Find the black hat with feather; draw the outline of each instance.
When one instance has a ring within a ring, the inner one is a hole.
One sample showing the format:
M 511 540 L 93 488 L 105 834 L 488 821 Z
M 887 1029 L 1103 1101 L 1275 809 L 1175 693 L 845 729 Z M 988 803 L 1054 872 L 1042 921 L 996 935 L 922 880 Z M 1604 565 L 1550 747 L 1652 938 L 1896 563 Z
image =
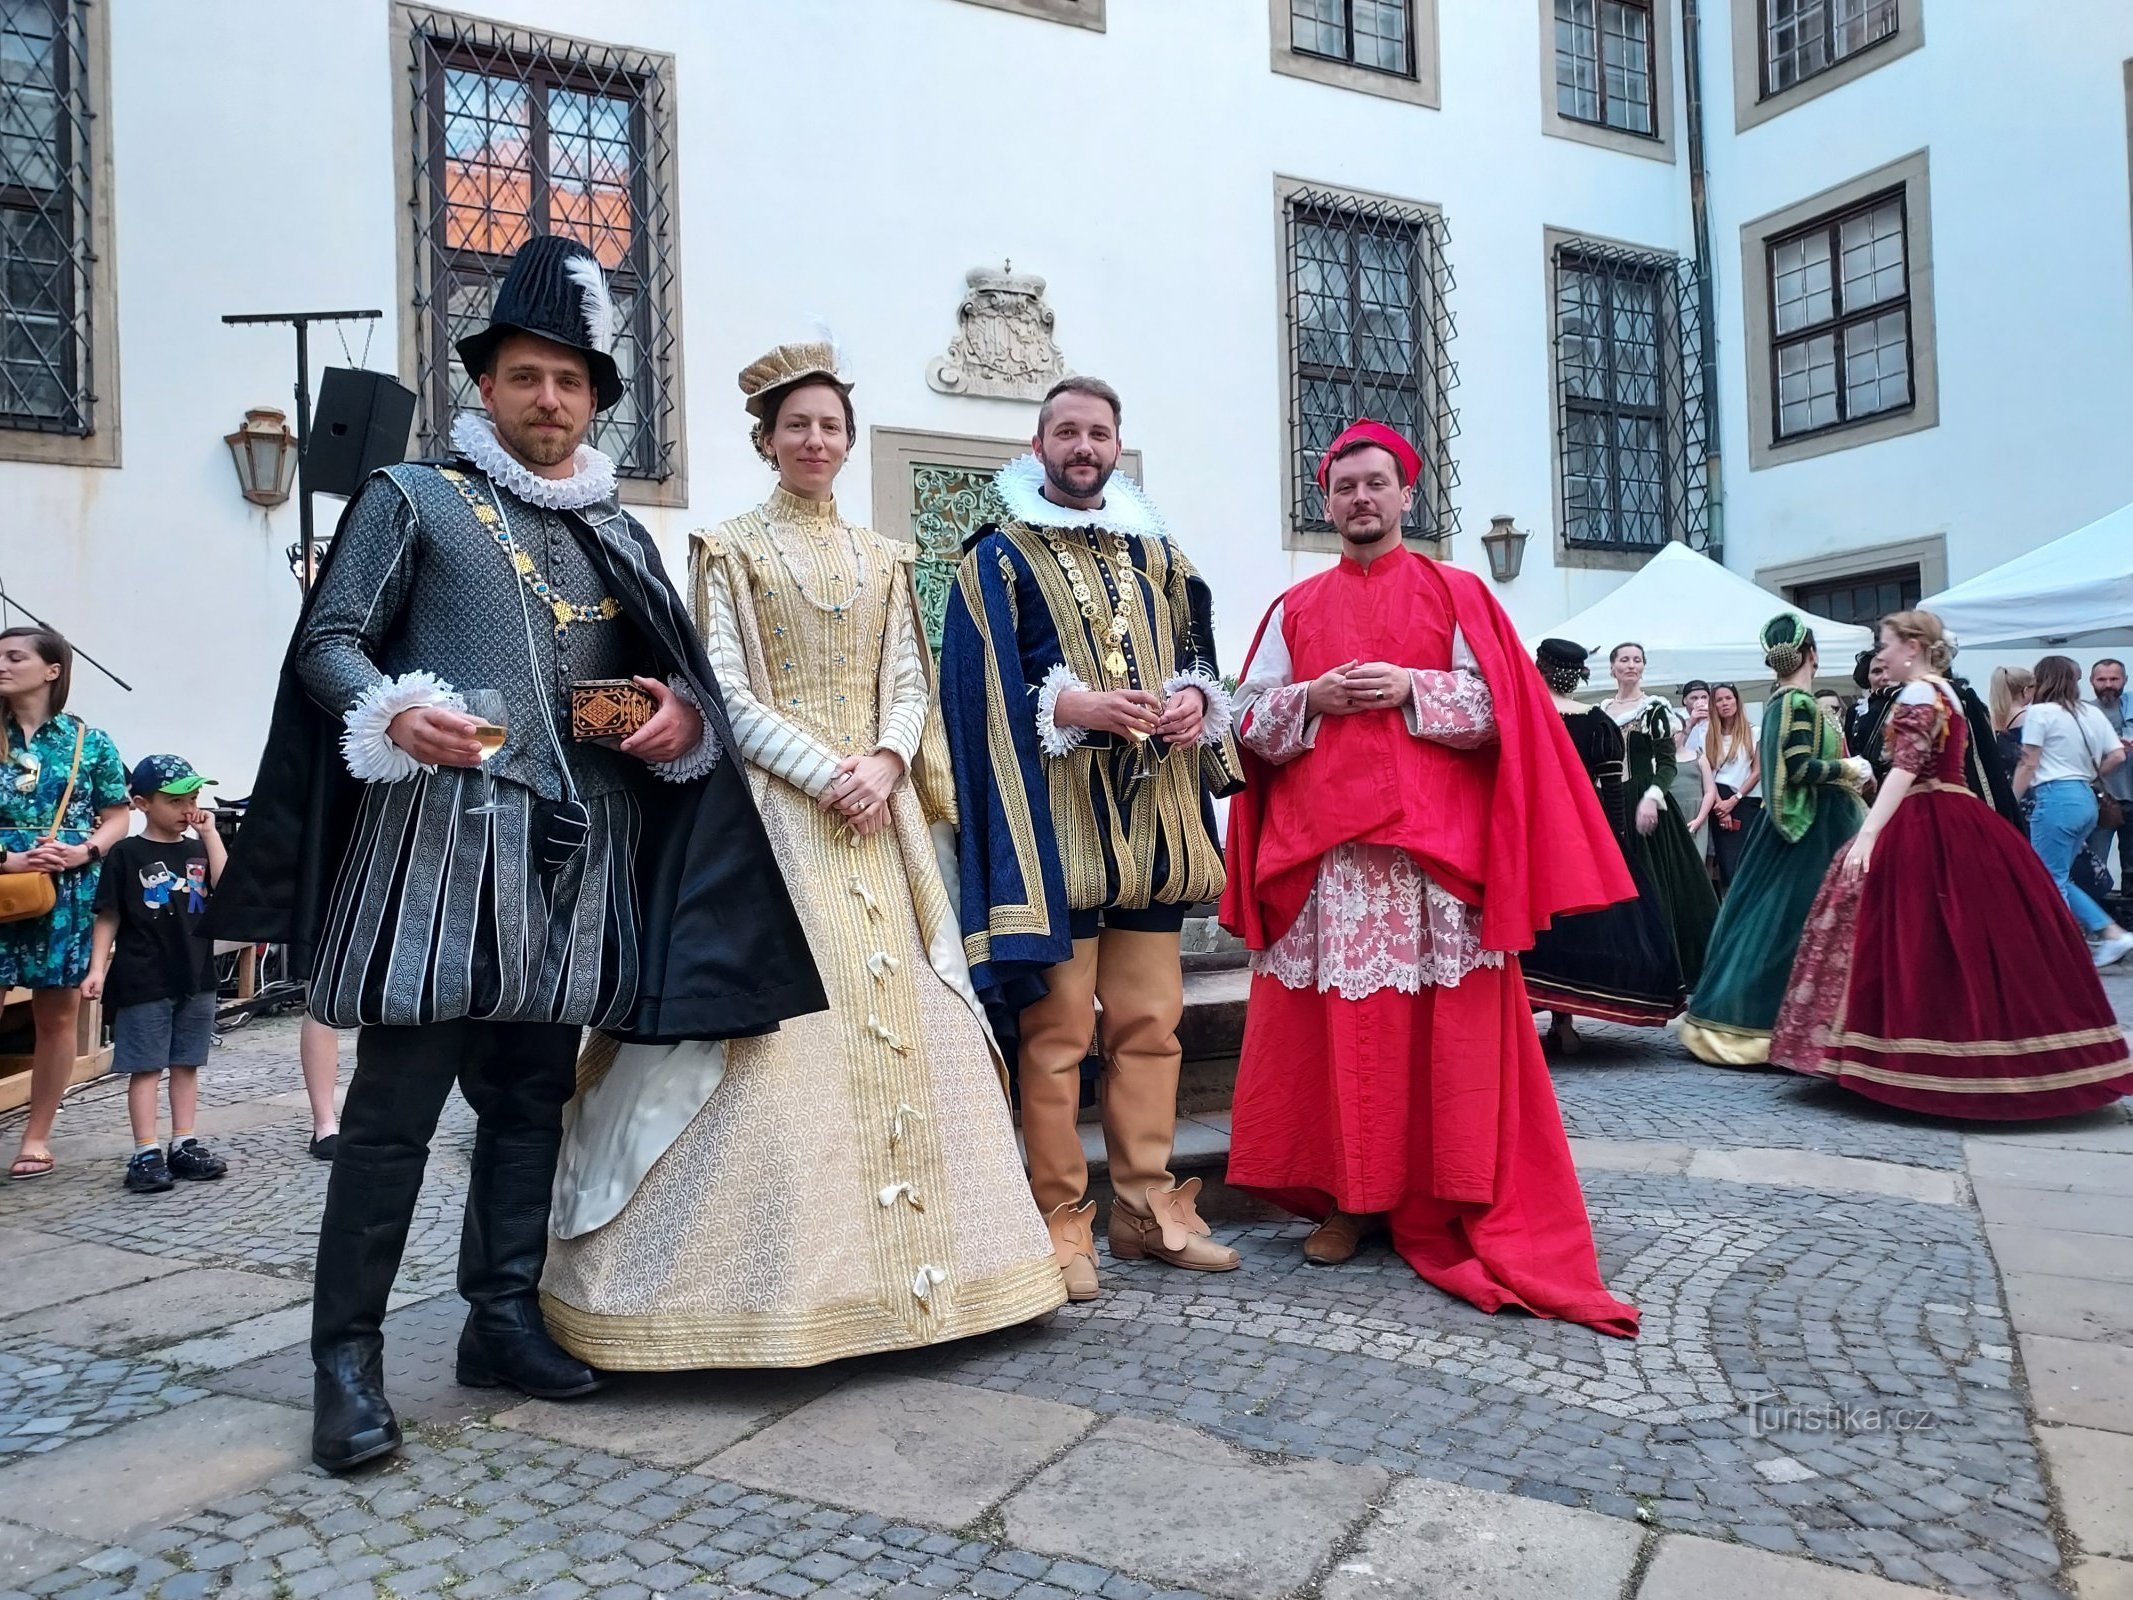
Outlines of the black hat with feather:
M 588 361 L 597 407 L 603 411 L 621 399 L 625 388 L 612 352 L 620 320 L 599 261 L 582 243 L 562 235 L 544 235 L 530 240 L 513 259 L 497 291 L 488 328 L 460 340 L 456 348 L 469 375 L 477 379 L 490 370 L 497 346 L 512 332 L 528 333 L 582 352 Z

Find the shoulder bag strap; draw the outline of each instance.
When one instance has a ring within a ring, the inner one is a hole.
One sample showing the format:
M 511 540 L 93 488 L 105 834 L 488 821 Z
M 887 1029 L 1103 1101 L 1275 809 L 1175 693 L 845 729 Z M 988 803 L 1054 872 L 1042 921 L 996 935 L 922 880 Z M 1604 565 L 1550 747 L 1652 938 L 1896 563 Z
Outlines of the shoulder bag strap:
M 77 718 L 77 739 L 69 778 L 50 826 L 42 837 L 46 843 L 52 841 L 60 830 L 77 783 L 86 737 L 86 723 Z

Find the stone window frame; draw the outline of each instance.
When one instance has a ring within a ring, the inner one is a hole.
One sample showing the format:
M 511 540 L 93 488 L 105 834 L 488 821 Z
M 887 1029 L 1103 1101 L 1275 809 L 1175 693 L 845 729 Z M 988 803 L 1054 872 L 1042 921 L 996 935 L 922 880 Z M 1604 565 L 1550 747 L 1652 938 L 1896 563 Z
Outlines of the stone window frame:
M 1934 595 L 1949 586 L 1946 534 L 1936 533 L 1905 540 L 1852 548 L 1815 557 L 1760 567 L 1754 574 L 1755 582 L 1792 604 L 1795 589 L 1913 565 L 1918 569 L 1921 597 Z M 1825 661 L 1823 671 L 1841 674 L 1845 669 Z
M 122 451 L 115 232 L 114 228 L 110 24 L 108 4 L 70 0 L 69 19 L 81 26 L 88 81 L 79 88 L 87 109 L 89 194 L 83 211 L 89 238 L 76 244 L 88 262 L 89 371 L 84 402 L 89 431 L 80 434 L 48 432 L 0 425 L 0 461 L 84 467 L 120 468 Z
M 1928 0 L 1898 0 L 1898 31 L 1774 94 L 1764 94 L 1766 40 L 1764 22 L 1766 0 L 1730 0 L 1736 133 L 1741 133 L 1879 69 L 1924 46 L 1924 14 Z
M 1303 527 L 1294 456 L 1301 433 L 1297 376 L 1292 361 L 1296 340 L 1292 322 L 1292 265 L 1288 248 L 1290 203 L 1301 194 L 1335 196 L 1363 206 L 1390 205 L 1426 213 L 1435 222 L 1442 277 L 1438 293 L 1447 295 L 1455 280 L 1448 260 L 1442 259 L 1444 210 L 1441 203 L 1277 174 L 1274 183 L 1274 262 L 1276 365 L 1280 383 L 1279 458 L 1282 463 L 1282 549 L 1289 551 L 1338 554 L 1342 547 L 1337 533 Z M 1459 484 L 1458 464 L 1451 447 L 1459 432 L 1458 411 L 1450 396 L 1459 383 L 1458 364 L 1449 347 L 1456 334 L 1456 319 L 1442 302 L 1434 309 L 1441 323 L 1441 368 L 1436 383 L 1438 406 L 1437 433 L 1443 460 L 1427 464 L 1436 474 L 1437 535 L 1404 535 L 1408 548 L 1446 560 L 1459 530 L 1459 508 L 1453 492 Z M 1417 440 L 1417 445 L 1429 454 L 1429 441 Z
M 1928 149 L 1922 149 L 1741 226 L 1743 327 L 1748 389 L 1746 407 L 1750 471 L 1762 470 L 1934 428 L 1939 423 Z M 1909 409 L 1882 413 L 1795 440 L 1778 440 L 1773 385 L 1773 319 L 1768 245 L 1772 239 L 1801 229 L 1881 193 L 1900 189 L 1904 198 L 1906 271 L 1910 302 L 1911 369 L 1914 399 Z
M 1439 0 L 1409 0 L 1413 73 L 1406 75 L 1394 74 L 1296 51 L 1293 45 L 1292 0 L 1269 0 L 1270 66 L 1277 74 L 1433 109 L 1441 109 Z
M 1029 437 L 1008 438 L 878 424 L 869 426 L 870 500 L 873 532 L 910 543 L 909 473 L 912 466 L 925 463 L 968 468 L 997 468 L 1030 451 L 1030 439 L 1035 433 L 1035 408 L 1031 408 Z M 1143 452 L 1128 447 L 1122 451 L 1116 471 L 1142 483 Z
M 1575 118 L 1560 110 L 1557 97 L 1555 31 L 1555 0 L 1538 0 L 1542 134 L 1672 165 L 1677 159 L 1674 71 L 1676 50 L 1672 0 L 1653 0 L 1651 33 L 1654 133 L 1648 136 Z
M 412 141 L 427 134 L 418 125 L 424 102 L 414 76 L 414 45 L 420 18 L 435 17 L 462 28 L 529 40 L 542 52 L 553 56 L 625 54 L 651 62 L 661 82 L 659 117 L 661 159 L 648 177 L 662 195 L 666 231 L 658 252 L 668 284 L 661 309 L 671 348 L 668 379 L 662 399 L 667 412 L 662 441 L 668 472 L 661 478 L 618 474 L 618 499 L 624 505 L 680 509 L 688 506 L 688 471 L 681 195 L 678 167 L 678 89 L 674 54 L 486 18 L 423 0 L 392 0 L 390 29 L 393 88 L 399 379 L 418 394 L 417 438 L 425 422 L 428 399 L 423 387 L 422 341 L 432 338 L 425 275 L 429 247 L 423 233 L 424 204 L 415 191 L 417 163 Z
M 1038 20 L 1048 21 L 1101 33 L 1107 31 L 1106 0 L 964 0 L 971 3 Z

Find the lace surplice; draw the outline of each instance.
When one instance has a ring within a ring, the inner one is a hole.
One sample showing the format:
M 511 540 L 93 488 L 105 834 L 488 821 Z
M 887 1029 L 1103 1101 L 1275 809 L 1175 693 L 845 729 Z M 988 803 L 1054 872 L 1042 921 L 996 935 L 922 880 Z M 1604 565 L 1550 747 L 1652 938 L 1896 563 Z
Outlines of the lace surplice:
M 1394 847 L 1358 843 L 1339 846 L 1322 857 L 1314 886 L 1291 928 L 1269 950 L 1253 953 L 1252 967 L 1291 988 L 1334 992 L 1355 1001 L 1387 988 L 1414 995 L 1425 987 L 1452 987 L 1477 968 L 1502 966 L 1504 956 L 1481 945 L 1479 908 L 1465 905 L 1429 877 L 1407 853 Z M 1278 766 L 1297 759 L 1315 744 L 1318 720 L 1305 713 L 1310 684 L 1294 682 L 1278 610 L 1265 629 L 1251 674 L 1236 696 L 1244 720 L 1240 741 L 1262 759 Z M 1411 669 L 1413 693 L 1402 709 L 1409 733 L 1459 749 L 1479 748 L 1496 738 L 1492 697 L 1462 639 L 1455 636 L 1453 670 Z

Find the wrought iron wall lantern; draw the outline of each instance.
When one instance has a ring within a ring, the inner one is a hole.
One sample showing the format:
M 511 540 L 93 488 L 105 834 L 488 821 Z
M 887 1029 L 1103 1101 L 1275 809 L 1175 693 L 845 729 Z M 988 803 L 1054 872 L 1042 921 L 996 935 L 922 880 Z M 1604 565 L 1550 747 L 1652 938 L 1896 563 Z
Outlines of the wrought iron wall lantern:
M 239 430 L 224 437 L 230 449 L 244 499 L 253 504 L 271 508 L 289 501 L 298 463 L 297 441 L 286 425 L 286 414 L 275 408 L 249 409 Z
M 1492 516 L 1489 531 L 1481 536 L 1493 579 L 1500 584 L 1507 584 L 1519 576 L 1522 566 L 1523 552 L 1530 535 L 1513 527 L 1513 518 L 1509 515 Z

